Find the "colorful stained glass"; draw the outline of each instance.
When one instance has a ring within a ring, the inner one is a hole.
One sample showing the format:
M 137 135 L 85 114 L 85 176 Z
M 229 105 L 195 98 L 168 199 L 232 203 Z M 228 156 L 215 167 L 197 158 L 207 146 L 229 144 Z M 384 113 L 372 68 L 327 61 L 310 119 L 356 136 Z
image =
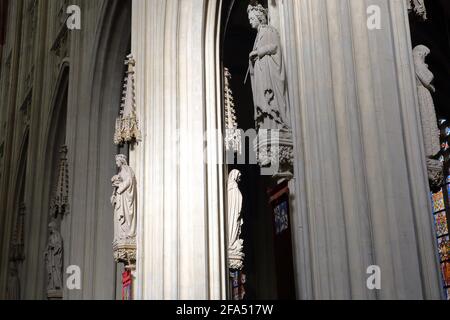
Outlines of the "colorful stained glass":
M 444 142 L 441 144 L 441 148 L 443 151 L 447 151 L 449 148 L 449 144 L 448 142 Z
M 441 268 L 444 282 L 444 284 L 446 287 L 450 287 L 450 262 L 446 262 L 441 264 Z
M 450 259 L 450 238 L 448 235 L 438 239 L 439 256 L 440 256 L 441 261 L 446 261 Z
M 130 271 L 124 271 L 126 272 L 122 273 L 122 300 L 126 301 L 131 300 L 132 300 L 132 276 Z
M 450 200 L 450 184 L 448 185 L 447 186 L 447 192 L 449 196 L 449 202 Z
M 237 271 L 235 272 L 231 272 L 230 275 L 231 282 L 232 286 L 232 290 L 233 300 L 243 300 L 246 294 L 245 289 L 246 276 L 241 271 Z
M 447 175 L 446 182 L 446 183 L 450 183 L 450 174 L 448 177 Z
M 445 134 L 447 137 L 450 136 L 450 127 L 447 127 L 445 130 Z
M 439 192 L 432 195 L 433 207 L 433 213 L 435 213 L 441 211 L 445 209 L 445 205 L 443 193 L 442 188 Z
M 280 203 L 275 209 L 275 219 L 276 235 L 278 235 L 289 228 L 288 212 L 287 203 L 285 200 L 284 202 Z
M 435 218 L 436 232 L 438 237 L 445 235 L 446 235 L 449 233 L 447 221 L 446 212 L 441 212 L 437 214 L 436 213 Z

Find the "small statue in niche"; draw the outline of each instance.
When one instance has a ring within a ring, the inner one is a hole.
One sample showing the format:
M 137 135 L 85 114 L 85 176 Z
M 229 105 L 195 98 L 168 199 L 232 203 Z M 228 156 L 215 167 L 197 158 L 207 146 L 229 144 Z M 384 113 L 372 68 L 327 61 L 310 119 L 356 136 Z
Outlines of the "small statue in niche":
M 115 242 L 120 242 L 128 240 L 134 240 L 136 233 L 136 180 L 134 172 L 128 165 L 126 155 L 116 155 L 116 164 L 119 169 L 119 173 L 112 178 L 112 185 L 115 189 L 111 198 L 111 202 L 114 207 L 114 228 Z
M 20 300 L 20 284 L 18 268 L 18 263 L 15 261 L 10 261 L 9 263 L 8 276 L 7 289 L 6 300 Z
M 45 253 L 45 259 L 47 271 L 47 292 L 50 298 L 54 298 L 60 295 L 63 289 L 62 285 L 63 281 L 62 275 L 63 259 L 63 242 L 61 234 L 58 230 L 57 224 L 54 220 L 48 225 L 49 232 L 49 236 Z
M 278 31 L 273 27 L 268 24 L 268 11 L 260 4 L 248 5 L 248 15 L 251 26 L 258 31 L 253 50 L 249 56 L 249 68 L 252 86 L 255 114 L 257 129 L 270 129 L 289 130 L 288 107 L 286 101 L 286 79 L 281 50 L 281 43 Z
M 229 268 L 235 270 L 243 270 L 243 263 L 245 255 L 243 249 L 244 241 L 240 238 L 242 226 L 244 222 L 241 214 L 243 198 L 238 186 L 241 176 L 240 170 L 232 170 L 229 175 L 228 184 L 228 248 Z
M 428 171 L 430 180 L 433 185 L 437 186 L 441 184 L 443 179 L 442 164 L 437 160 L 433 159 L 440 151 L 440 133 L 438 126 L 435 108 L 431 92 L 435 92 L 435 88 L 432 84 L 434 77 L 433 73 L 429 69 L 425 61 L 426 57 L 430 54 L 430 49 L 423 45 L 418 45 L 413 50 L 413 54 L 417 84 L 422 129 L 424 137 L 425 149 L 427 160 Z

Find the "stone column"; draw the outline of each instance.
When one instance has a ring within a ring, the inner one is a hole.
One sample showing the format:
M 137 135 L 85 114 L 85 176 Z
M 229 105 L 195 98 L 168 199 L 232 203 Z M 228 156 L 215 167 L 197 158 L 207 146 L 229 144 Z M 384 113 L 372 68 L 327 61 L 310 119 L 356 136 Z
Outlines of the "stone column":
M 296 199 L 294 217 L 294 233 L 298 296 L 302 299 L 440 299 L 439 267 L 437 263 L 424 154 L 414 76 L 406 2 L 402 0 L 285 0 L 277 1 L 282 37 L 285 43 L 291 111 L 296 142 Z M 367 277 L 366 271 L 371 264 L 381 267 L 381 290 L 369 291 L 366 285 Z M 371 5 L 380 6 L 382 30 L 367 29 L 367 8 Z
M 226 297 L 223 166 L 217 164 L 223 157 L 223 142 L 215 133 L 217 129 L 221 131 L 221 67 L 219 59 L 218 40 L 220 10 L 217 1 L 197 0 L 182 1 L 174 0 L 134 0 L 132 23 L 132 52 L 136 60 L 136 102 L 143 140 L 130 154 L 131 165 L 136 171 L 139 198 L 138 209 L 137 270 L 135 286 L 136 299 L 220 299 Z

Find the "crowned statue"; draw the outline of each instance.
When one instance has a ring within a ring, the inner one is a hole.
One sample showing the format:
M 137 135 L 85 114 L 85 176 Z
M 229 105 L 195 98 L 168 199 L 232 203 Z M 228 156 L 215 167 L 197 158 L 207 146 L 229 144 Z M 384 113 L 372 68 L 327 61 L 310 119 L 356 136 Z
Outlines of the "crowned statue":
M 283 60 L 280 36 L 277 30 L 268 23 L 268 10 L 259 3 L 249 5 L 247 11 L 250 24 L 252 28 L 257 30 L 257 34 L 253 48 L 249 55 L 249 68 L 253 97 L 255 120 L 255 127 L 259 134 L 254 146 L 260 168 L 270 168 L 269 173 L 275 178 L 286 178 L 290 179 L 293 175 L 293 144 L 287 95 L 286 75 Z
M 251 79 L 257 129 L 289 129 L 288 112 L 288 107 L 286 101 L 286 79 L 281 49 L 280 37 L 278 31 L 273 27 L 268 24 L 268 19 L 267 10 L 260 4 L 248 5 L 248 15 L 251 26 L 258 31 L 253 49 L 249 56 L 250 75 Z

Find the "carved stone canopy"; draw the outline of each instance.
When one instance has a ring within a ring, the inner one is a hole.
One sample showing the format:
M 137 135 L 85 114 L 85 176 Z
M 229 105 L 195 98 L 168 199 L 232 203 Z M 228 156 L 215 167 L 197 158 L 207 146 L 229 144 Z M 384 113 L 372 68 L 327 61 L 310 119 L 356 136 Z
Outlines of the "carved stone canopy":
M 55 192 L 52 199 L 51 206 L 51 213 L 54 219 L 59 215 L 63 216 L 68 214 L 69 210 L 69 203 L 68 199 L 69 189 L 69 180 L 67 156 L 68 150 L 67 146 L 63 145 L 60 150 L 60 158 L 58 176 L 57 184 Z
M 116 121 L 116 127 L 114 137 L 114 144 L 119 145 L 140 141 L 142 136 L 139 127 L 136 111 L 135 88 L 135 80 L 134 73 L 135 75 L 134 67 L 136 63 L 132 55 L 128 55 L 125 63 L 128 67 L 124 81 L 120 114 Z

